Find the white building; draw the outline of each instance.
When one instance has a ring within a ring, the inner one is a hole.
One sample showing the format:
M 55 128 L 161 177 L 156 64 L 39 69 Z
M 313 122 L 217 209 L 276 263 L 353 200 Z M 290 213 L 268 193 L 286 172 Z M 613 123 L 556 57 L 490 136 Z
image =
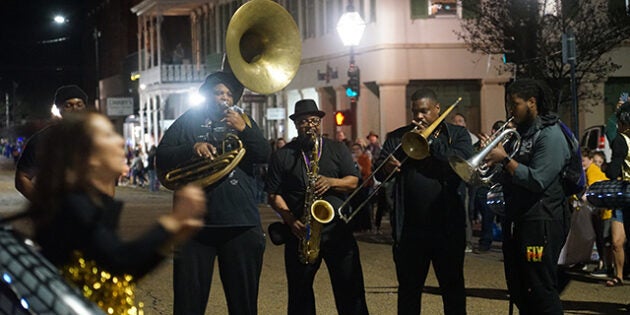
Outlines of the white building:
M 356 62 L 361 70 L 361 92 L 357 107 L 357 120 L 353 128 L 345 125 L 342 130 L 353 138 L 364 137 L 372 130 L 381 135 L 410 122 L 409 97 L 418 87 L 429 87 L 436 91 L 444 109 L 459 97 L 464 99 L 453 112 L 461 112 L 467 117 L 468 127 L 472 132 L 488 132 L 493 122 L 505 118 L 504 101 L 504 84 L 510 80 L 510 73 L 498 74 L 494 66 L 502 62 L 501 56 L 471 54 L 454 32 L 460 29 L 461 3 L 454 0 L 353 0 L 353 5 L 366 22 L 366 28 L 360 44 L 354 49 Z M 207 74 L 219 69 L 224 50 L 226 29 L 231 16 L 244 1 L 232 0 L 146 0 L 131 9 L 138 17 L 138 26 L 140 90 L 140 121 L 146 127 L 149 143 L 158 139 L 170 122 L 188 108 L 188 93 L 194 92 Z M 333 135 L 335 131 L 333 112 L 349 108 L 349 100 L 344 90 L 351 50 L 343 45 L 336 31 L 336 23 L 345 10 L 349 0 L 277 0 L 291 13 L 298 25 L 302 39 L 302 61 L 298 72 L 293 81 L 283 90 L 261 99 L 245 96 L 240 105 L 253 116 L 269 138 L 295 136 L 295 129 L 289 120 L 266 120 L 267 108 L 284 108 L 286 117 L 292 113 L 295 102 L 303 98 L 313 98 L 327 114 L 323 132 Z M 614 53 L 618 63 L 627 65 L 614 74 L 611 86 L 626 86 L 630 89 L 630 64 L 628 46 Z M 612 108 L 598 105 L 580 113 L 580 128 L 603 123 Z M 185 48 L 177 53 L 178 42 Z

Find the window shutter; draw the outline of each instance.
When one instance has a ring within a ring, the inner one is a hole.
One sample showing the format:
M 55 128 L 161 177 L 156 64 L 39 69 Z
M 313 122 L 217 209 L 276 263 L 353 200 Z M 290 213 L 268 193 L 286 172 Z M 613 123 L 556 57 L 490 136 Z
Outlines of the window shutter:
M 428 13 L 428 0 L 410 0 L 411 16 L 412 20 L 413 19 L 427 18 L 429 16 Z

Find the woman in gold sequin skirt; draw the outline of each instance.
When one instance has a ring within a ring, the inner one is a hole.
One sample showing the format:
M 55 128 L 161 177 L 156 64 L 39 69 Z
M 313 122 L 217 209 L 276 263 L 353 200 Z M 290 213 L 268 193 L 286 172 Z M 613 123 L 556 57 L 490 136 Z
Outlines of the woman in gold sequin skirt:
M 155 226 L 133 241 L 122 241 L 116 233 L 123 202 L 113 199 L 111 187 L 121 174 L 127 172 L 123 138 L 117 134 L 108 118 L 98 113 L 83 113 L 66 117 L 52 128 L 48 138 L 44 140 L 38 155 L 40 167 L 35 186 L 35 197 L 29 208 L 35 227 L 35 239 L 41 247 L 42 254 L 61 270 L 64 276 L 81 290 L 85 296 L 96 303 L 108 314 L 142 314 L 141 304 L 133 300 L 133 282 L 154 268 L 168 253 L 172 245 L 188 239 L 202 227 L 205 210 L 205 196 L 199 187 L 187 186 L 175 192 L 172 213 L 159 218 Z

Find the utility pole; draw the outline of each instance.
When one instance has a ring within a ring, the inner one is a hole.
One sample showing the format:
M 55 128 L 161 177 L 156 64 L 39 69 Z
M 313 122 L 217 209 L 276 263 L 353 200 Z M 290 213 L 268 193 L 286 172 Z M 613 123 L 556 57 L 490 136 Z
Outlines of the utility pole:
M 96 81 L 95 104 L 95 108 L 100 111 L 100 90 L 99 85 L 100 75 L 100 71 L 99 48 L 99 37 L 101 36 L 101 32 L 99 31 L 97 27 L 94 27 L 93 34 L 94 43 L 95 47 L 95 73 Z
M 562 50 L 563 64 L 570 64 L 570 70 L 572 106 L 572 110 L 573 130 L 574 134 L 579 134 L 578 111 L 577 86 L 576 77 L 576 41 L 575 36 L 572 30 L 568 30 L 567 32 L 562 35 Z
M 9 113 L 10 115 L 9 102 L 9 94 L 7 91 L 5 94 L 5 106 L 6 124 L 6 128 L 9 128 L 10 122 L 10 118 Z

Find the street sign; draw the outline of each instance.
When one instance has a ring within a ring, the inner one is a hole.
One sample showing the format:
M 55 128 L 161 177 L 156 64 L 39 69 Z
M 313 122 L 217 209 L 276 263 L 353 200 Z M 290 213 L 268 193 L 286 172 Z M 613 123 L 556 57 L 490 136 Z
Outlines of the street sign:
M 242 97 L 242 102 L 249 103 L 266 103 L 267 99 L 267 97 L 266 95 L 258 94 L 244 94 Z
M 108 97 L 107 100 L 107 105 L 106 110 L 108 116 L 127 116 L 133 114 L 134 107 L 134 103 L 133 98 L 129 97 Z
M 282 120 L 286 118 L 285 109 L 286 108 L 267 108 L 266 111 L 266 118 L 269 120 Z

